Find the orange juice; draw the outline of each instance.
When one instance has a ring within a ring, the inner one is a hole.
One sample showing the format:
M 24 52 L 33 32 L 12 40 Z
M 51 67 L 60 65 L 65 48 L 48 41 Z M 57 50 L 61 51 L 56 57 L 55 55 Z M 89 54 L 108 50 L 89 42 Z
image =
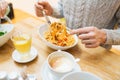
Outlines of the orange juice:
M 22 35 L 14 36 L 12 38 L 13 43 L 15 47 L 18 52 L 24 54 L 25 53 L 29 53 L 29 52 L 31 48 L 31 37 L 27 35 L 23 34 Z

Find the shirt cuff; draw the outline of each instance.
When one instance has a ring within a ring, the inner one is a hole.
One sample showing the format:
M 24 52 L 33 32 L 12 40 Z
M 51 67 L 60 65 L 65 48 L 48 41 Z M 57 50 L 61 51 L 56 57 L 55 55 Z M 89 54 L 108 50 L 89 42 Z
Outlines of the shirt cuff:
M 106 33 L 106 40 L 104 44 L 112 44 L 112 35 L 110 31 L 110 30 L 105 29 L 101 29 L 104 30 Z

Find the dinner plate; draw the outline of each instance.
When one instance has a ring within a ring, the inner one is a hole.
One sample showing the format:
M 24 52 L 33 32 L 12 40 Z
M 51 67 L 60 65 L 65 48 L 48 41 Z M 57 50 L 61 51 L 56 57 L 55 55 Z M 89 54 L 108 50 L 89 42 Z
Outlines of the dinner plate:
M 20 55 L 17 50 L 14 50 L 12 56 L 13 60 L 19 63 L 25 63 L 29 62 L 33 60 L 37 57 L 37 53 L 38 54 L 36 49 L 33 47 L 31 47 L 31 50 L 29 56 L 26 57 L 28 58 L 22 59 L 21 60 Z
M 60 78 L 58 78 L 58 77 L 53 75 L 50 71 L 47 65 L 47 61 L 45 61 L 45 62 L 41 68 L 41 72 L 42 80 L 60 80 Z M 81 68 L 80 67 L 76 62 L 75 67 L 72 72 L 79 71 L 81 71 Z

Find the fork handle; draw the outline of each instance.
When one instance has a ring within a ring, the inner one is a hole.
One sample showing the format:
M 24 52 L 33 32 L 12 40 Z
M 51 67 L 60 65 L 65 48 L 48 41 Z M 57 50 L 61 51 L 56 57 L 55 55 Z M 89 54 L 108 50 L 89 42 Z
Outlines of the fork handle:
M 42 13 L 46 20 L 49 25 L 51 24 L 51 22 L 46 14 L 44 10 L 42 10 Z

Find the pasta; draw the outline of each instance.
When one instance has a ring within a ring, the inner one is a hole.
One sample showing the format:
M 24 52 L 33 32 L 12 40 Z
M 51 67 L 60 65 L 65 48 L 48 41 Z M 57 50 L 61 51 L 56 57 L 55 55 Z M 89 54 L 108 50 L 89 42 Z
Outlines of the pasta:
M 67 32 L 66 26 L 60 23 L 56 22 L 55 22 L 51 24 L 48 31 L 44 33 L 46 34 L 44 35 L 46 40 L 56 45 L 61 46 L 69 46 L 73 45 L 75 41 L 74 37 Z

